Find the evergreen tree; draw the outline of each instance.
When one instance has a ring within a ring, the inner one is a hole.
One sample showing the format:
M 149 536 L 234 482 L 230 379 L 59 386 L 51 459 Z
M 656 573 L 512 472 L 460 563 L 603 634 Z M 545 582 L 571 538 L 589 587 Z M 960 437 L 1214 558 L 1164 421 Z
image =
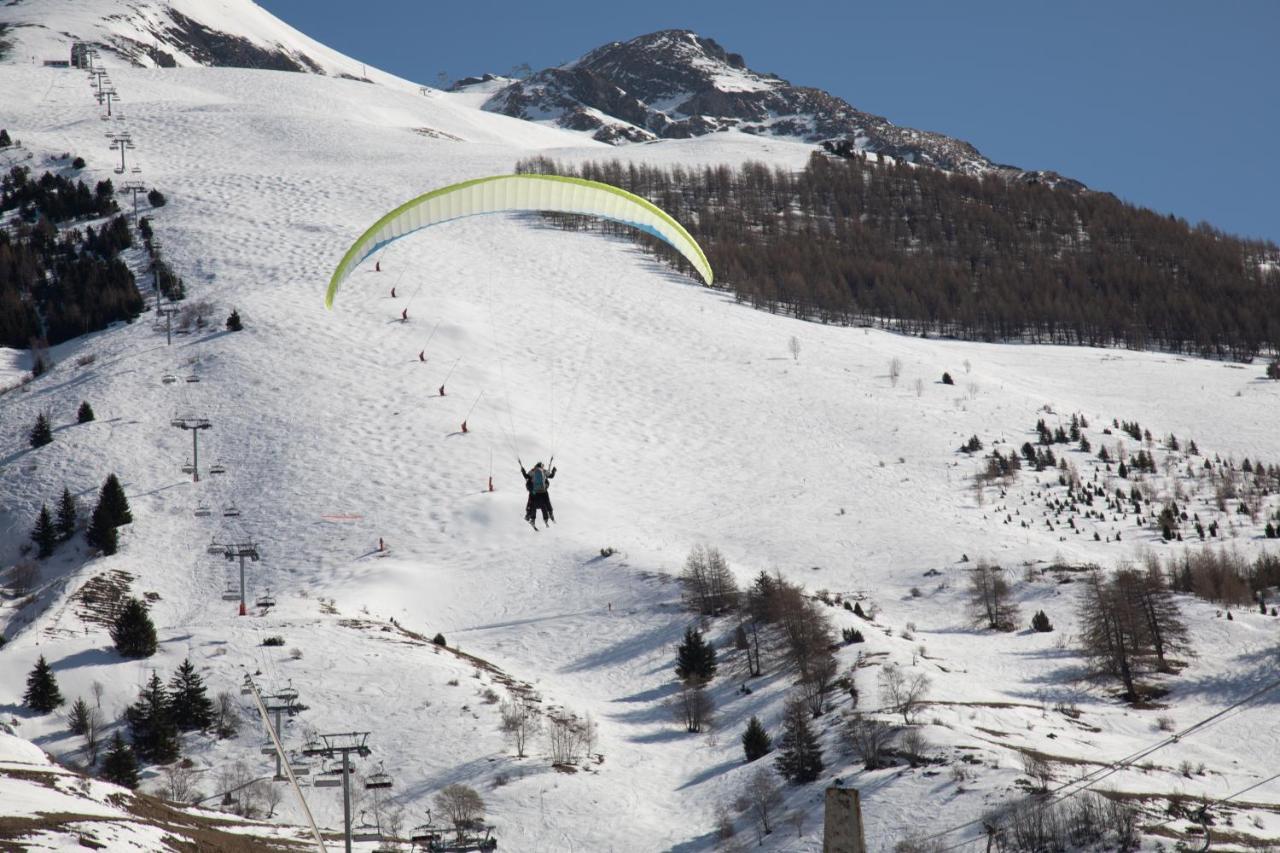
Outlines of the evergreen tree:
M 27 688 L 23 698 L 24 705 L 40 713 L 48 713 L 62 705 L 64 701 L 51 668 L 47 663 L 42 654 L 27 679 Z
M 178 728 L 174 720 L 170 699 L 158 674 L 154 673 L 140 693 L 137 702 L 126 709 L 126 716 L 135 750 L 140 758 L 153 763 L 169 763 L 179 756 Z
M 77 735 L 83 735 L 87 732 L 90 722 L 90 707 L 83 697 L 78 697 L 72 705 L 68 713 L 68 727 L 71 733 Z
M 166 198 L 160 190 L 152 188 L 147 195 L 147 199 L 153 208 L 163 207 L 167 202 Z
M 74 535 L 78 519 L 78 509 L 74 498 L 66 487 L 59 501 L 56 526 L 58 535 L 62 540 L 68 540 Z
M 170 682 L 170 700 L 173 720 L 180 731 L 202 730 L 209 727 L 213 720 L 213 704 L 206 694 L 206 688 L 194 666 L 189 660 L 184 660 Z
M 10 136 L 8 133 L 7 129 L 0 129 L 0 148 L 9 147 L 12 143 Z
M 753 715 L 750 719 L 746 729 L 741 739 L 747 763 L 754 761 L 770 752 L 772 748 L 772 740 L 757 717 Z
M 233 309 L 231 313 L 228 317 L 225 324 L 227 331 L 236 332 L 243 330 L 242 322 L 237 310 Z
M 1049 619 L 1043 610 L 1036 612 L 1031 621 L 1032 629 L 1038 632 L 1047 632 L 1052 631 L 1052 625 Z
M 31 538 L 37 546 L 37 555 L 41 560 L 51 555 L 58 540 L 58 533 L 47 505 L 43 504 L 31 534 Z
M 93 421 L 95 420 L 95 415 L 91 406 L 87 401 L 83 401 L 80 406 L 77 413 L 77 423 L 81 424 Z
M 145 658 L 155 653 L 157 642 L 155 629 L 144 604 L 137 598 L 129 597 L 123 603 L 117 613 L 110 629 L 110 633 L 116 649 L 124 658 Z
M 115 527 L 130 524 L 133 520 L 127 498 L 121 485 L 116 475 L 112 473 L 105 481 L 100 491 L 99 506 L 105 506 L 107 514 L 107 520 Z
M 717 668 L 715 649 L 711 644 L 705 642 L 701 633 L 690 626 L 686 631 L 684 642 L 679 645 L 677 653 L 676 675 L 683 680 L 694 679 L 705 682 L 713 677 Z
M 106 781 L 132 789 L 136 788 L 138 784 L 138 766 L 136 757 L 133 750 L 124 740 L 118 730 L 114 735 L 109 749 L 103 761 L 102 778 Z
M 804 784 L 816 780 L 824 768 L 820 746 L 810 726 L 810 715 L 803 699 L 797 698 L 787 701 L 784 712 L 783 733 L 779 743 L 778 771 L 785 778 L 797 784 Z
M 29 434 L 29 442 L 31 447 L 36 448 L 49 444 L 53 441 L 51 426 L 48 417 L 43 413 L 39 413 L 35 424 Z
M 103 504 L 99 503 L 92 515 L 90 525 L 86 534 L 86 538 L 89 545 L 98 549 L 105 555 L 111 555 L 116 553 L 118 549 L 118 534 L 115 526 L 110 523 L 109 513 Z

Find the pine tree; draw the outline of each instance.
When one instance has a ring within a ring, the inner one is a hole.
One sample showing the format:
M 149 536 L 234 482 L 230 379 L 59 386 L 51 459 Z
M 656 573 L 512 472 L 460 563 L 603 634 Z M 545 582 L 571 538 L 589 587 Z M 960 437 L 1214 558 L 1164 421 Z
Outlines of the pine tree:
M 100 491 L 99 506 L 106 506 L 107 518 L 111 525 L 116 527 L 129 524 L 133 521 L 128 501 L 123 489 L 116 475 L 112 473 L 105 481 Z
M 47 663 L 42 654 L 27 679 L 27 688 L 23 698 L 24 705 L 40 713 L 48 713 L 62 705 L 64 701 L 51 668 Z
M 74 498 L 65 486 L 59 502 L 57 516 L 57 534 L 64 541 L 69 539 L 74 535 L 78 519 L 78 509 Z
M 233 309 L 233 310 L 226 320 L 225 325 L 227 330 L 233 332 L 241 331 L 243 328 L 242 322 L 237 310 Z
M 89 725 L 90 707 L 83 697 L 78 697 L 72 705 L 68 715 L 68 727 L 71 733 L 77 735 L 83 735 L 87 732 Z
M 127 709 L 125 713 L 135 750 L 140 758 L 153 763 L 168 763 L 179 757 L 178 727 L 174 721 L 170 699 L 158 674 L 153 672 L 152 677 L 139 694 L 138 701 Z
M 87 401 L 83 401 L 78 409 L 77 418 L 77 423 L 81 424 L 93 421 L 95 420 L 95 415 L 91 406 Z
M 753 761 L 769 753 L 772 748 L 772 740 L 757 717 L 753 715 L 750 719 L 744 733 L 741 738 L 746 759 L 748 763 Z
M 114 525 L 110 523 L 109 512 L 103 504 L 99 503 L 92 515 L 90 525 L 86 534 L 86 538 L 89 545 L 100 550 L 105 555 L 111 555 L 116 553 L 118 549 L 118 533 Z
M 37 546 L 37 555 L 41 560 L 51 555 L 58 540 L 58 533 L 47 505 L 43 504 L 31 534 L 31 538 Z
M 1043 610 L 1036 612 L 1031 621 L 1032 629 L 1038 632 L 1049 632 L 1053 630 L 1051 622 Z
M 114 735 L 111 745 L 103 761 L 102 778 L 106 781 L 132 789 L 136 788 L 138 784 L 138 764 L 134 752 L 124 740 L 118 730 Z
M 31 447 L 36 448 L 49 444 L 53 441 L 51 426 L 48 417 L 43 413 L 38 414 L 36 422 L 29 434 L 29 442 Z
M 810 726 L 810 715 L 803 699 L 796 698 L 787 701 L 784 712 L 783 733 L 779 743 L 778 771 L 783 777 L 798 784 L 804 784 L 816 780 L 824 768 L 820 746 Z
M 213 720 L 213 704 L 206 694 L 206 688 L 194 666 L 189 660 L 184 660 L 171 680 L 169 690 L 173 721 L 180 731 L 202 730 L 210 726 Z
M 701 633 L 690 626 L 686 631 L 684 642 L 678 646 L 676 672 L 677 676 L 683 680 L 695 679 L 705 682 L 713 677 L 717 667 L 715 650 L 713 646 L 705 642 Z
M 157 642 L 155 629 L 144 604 L 138 598 L 130 597 L 124 601 L 116 615 L 110 630 L 111 636 L 117 650 L 124 658 L 145 658 L 155 653 Z

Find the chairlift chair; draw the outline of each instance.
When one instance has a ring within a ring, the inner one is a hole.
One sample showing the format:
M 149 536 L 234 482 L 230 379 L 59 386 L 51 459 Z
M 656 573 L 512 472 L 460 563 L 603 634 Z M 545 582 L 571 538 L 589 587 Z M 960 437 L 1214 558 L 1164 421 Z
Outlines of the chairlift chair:
M 162 383 L 167 385 L 176 383 L 177 377 L 171 373 L 167 373 L 162 376 Z M 164 324 L 156 324 L 161 332 L 165 328 Z
M 199 504 L 194 511 L 194 516 L 199 517 L 208 517 L 212 515 L 212 512 L 209 506 L 205 504 Z
M 196 383 L 200 382 L 199 376 L 194 375 L 190 375 L 184 380 L 188 383 Z M 178 333 L 183 333 L 181 329 Z
M 210 474 L 217 475 L 226 473 L 226 467 L 220 463 L 215 463 L 208 468 L 208 473 Z
M 206 548 L 206 553 L 213 555 L 223 555 L 227 551 L 226 546 L 212 541 Z
M 372 774 L 366 779 L 365 786 L 366 790 L 386 789 L 391 788 L 393 783 L 390 775 L 384 772 L 382 764 L 380 762 L 378 771 Z
M 266 741 L 260 750 L 261 754 L 269 756 L 272 756 L 276 754 L 276 749 L 274 743 L 270 741 Z
M 241 513 L 238 507 L 233 504 L 230 504 L 223 508 L 223 517 L 239 517 Z
M 191 460 L 187 460 L 184 464 L 181 469 L 183 473 L 190 474 L 195 472 L 195 467 Z
M 259 596 L 256 601 L 256 606 L 263 609 L 269 608 L 276 605 L 276 599 L 273 597 L 268 590 L 267 592 Z M 291 689 L 295 699 L 298 691 Z M 281 691 L 282 694 L 287 691 Z

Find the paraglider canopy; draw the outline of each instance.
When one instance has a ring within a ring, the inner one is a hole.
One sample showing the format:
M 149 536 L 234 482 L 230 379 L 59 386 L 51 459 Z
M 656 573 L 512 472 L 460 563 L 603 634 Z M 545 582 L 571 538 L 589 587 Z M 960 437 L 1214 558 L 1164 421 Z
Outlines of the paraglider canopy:
M 325 297 L 326 307 L 331 308 L 338 289 L 359 263 L 386 244 L 420 229 L 462 217 L 488 213 L 541 211 L 591 215 L 626 224 L 656 236 L 673 247 L 693 266 L 708 285 L 713 282 L 713 273 L 702 249 L 674 218 L 644 198 L 609 184 L 572 177 L 535 174 L 515 174 L 479 178 L 436 189 L 401 205 L 378 220 L 349 248 L 332 275 Z

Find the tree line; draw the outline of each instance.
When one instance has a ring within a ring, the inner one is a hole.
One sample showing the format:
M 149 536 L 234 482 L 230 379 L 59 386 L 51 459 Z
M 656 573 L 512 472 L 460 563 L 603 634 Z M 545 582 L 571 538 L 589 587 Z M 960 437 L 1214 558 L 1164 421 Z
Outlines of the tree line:
M 14 167 L 0 182 L 0 212 L 17 209 L 20 215 L 16 225 L 0 228 L 0 346 L 23 349 L 39 341 L 46 345 L 59 343 L 119 321 L 133 319 L 143 310 L 143 301 L 132 273 L 119 256 L 134 243 L 126 218 L 118 215 L 95 229 L 92 225 L 59 232 L 56 223 L 78 218 L 106 216 L 118 210 L 110 180 L 100 182 L 92 194 L 85 185 L 47 172 L 37 181 L 30 180 L 26 168 Z
M 650 199 L 683 223 L 705 250 L 720 283 L 753 307 L 831 323 L 873 324 L 911 334 L 985 340 L 1146 348 L 1247 360 L 1264 351 L 1280 351 L 1280 268 L 1264 262 L 1280 257 L 1275 243 L 1243 239 L 1129 204 L 1107 193 L 1071 191 L 988 176 L 964 176 L 902 163 L 887 163 L 815 153 L 798 173 L 755 163 L 700 168 L 660 167 L 612 161 L 569 166 L 540 156 L 518 162 L 517 172 L 570 175 L 610 183 Z M 631 228 L 586 217 L 547 214 L 560 227 L 634 235 Z M 688 264 L 661 241 L 645 236 L 642 244 L 682 269 Z

